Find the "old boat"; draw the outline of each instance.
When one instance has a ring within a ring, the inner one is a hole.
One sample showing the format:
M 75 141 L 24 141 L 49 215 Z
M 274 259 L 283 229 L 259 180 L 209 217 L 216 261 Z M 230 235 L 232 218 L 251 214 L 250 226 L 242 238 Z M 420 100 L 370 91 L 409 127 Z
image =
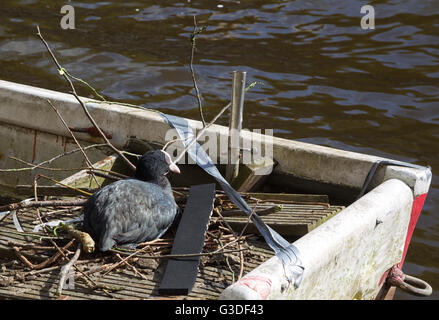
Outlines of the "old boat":
M 277 165 L 264 182 L 264 186 L 280 192 L 323 194 L 344 205 L 344 209 L 312 230 L 295 239 L 293 244 L 299 249 L 305 270 L 301 285 L 297 288 L 288 284 L 284 276 L 282 266 L 277 258 L 273 257 L 255 267 L 238 281 L 230 285 L 221 292 L 219 299 L 381 299 L 392 294 L 392 288 L 386 280 L 389 274 L 402 268 L 409 244 L 431 182 L 430 168 L 405 166 L 379 157 L 273 137 L 273 155 Z M 90 128 L 90 124 L 73 95 L 0 80 L 0 168 L 18 168 L 23 165 L 10 158 L 11 156 L 36 164 L 76 147 L 62 123 L 47 103 L 47 99 L 52 100 L 68 124 L 76 128 Z M 144 142 L 148 144 L 163 145 L 169 126 L 160 115 L 153 111 L 111 103 L 97 103 L 92 100 L 83 98 L 90 112 L 103 131 L 111 135 L 111 141 L 117 148 L 133 150 Z M 16 185 L 29 185 L 40 171 L 36 169 L 32 171 L 18 171 L 13 174 L 0 172 L 0 181 L 3 196 L 9 191 L 14 197 Z M 188 178 L 194 184 L 208 180 L 195 165 L 187 165 L 182 169 L 183 175 L 174 184 L 180 184 Z M 87 151 L 90 159 L 103 165 L 114 162 L 115 157 L 106 148 L 92 148 Z M 56 160 L 56 167 L 77 168 L 83 164 L 82 154 L 76 154 Z M 75 134 L 84 146 L 101 143 L 101 139 L 89 131 Z M 75 184 L 81 173 L 68 177 L 70 173 L 63 171 L 50 172 L 55 178 Z M 228 127 L 213 125 L 207 130 L 220 138 L 228 135 Z M 359 193 L 369 175 L 370 181 L 365 194 L 358 198 Z M 199 129 L 203 126 L 198 121 L 187 119 L 192 128 Z M 241 137 L 243 141 L 251 139 L 251 134 L 243 130 Z M 373 176 L 369 174 L 373 166 L 377 169 Z

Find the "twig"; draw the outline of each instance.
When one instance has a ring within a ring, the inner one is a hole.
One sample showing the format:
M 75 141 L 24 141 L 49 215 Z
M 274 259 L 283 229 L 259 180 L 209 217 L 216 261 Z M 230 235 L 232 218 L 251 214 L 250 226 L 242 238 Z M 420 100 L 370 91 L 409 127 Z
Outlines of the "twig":
M 56 270 L 61 268 L 62 266 L 60 265 L 56 265 L 58 266 L 54 266 L 38 270 L 32 270 L 27 272 L 26 275 L 32 275 L 44 273 Z M 85 264 L 90 263 L 90 260 L 78 260 L 80 261 L 76 261 L 75 265 L 80 264 Z M 101 258 L 92 259 L 95 261 L 103 259 Z
M 87 170 L 91 170 L 96 173 L 95 174 L 99 176 L 99 173 L 95 171 L 109 172 L 114 178 L 123 179 L 128 178 L 128 176 L 113 171 L 100 168 L 96 168 L 90 169 L 89 167 L 67 168 L 56 168 L 44 167 L 40 165 L 36 166 L 33 164 L 24 160 L 17 158 L 13 156 L 10 156 L 9 158 L 25 164 L 29 166 L 30 167 L 25 168 L 13 169 L 3 169 L 3 171 L 13 171 L 32 170 L 36 168 L 52 171 L 74 171 Z M 74 150 L 78 150 L 80 149 L 76 149 Z M 105 144 L 102 145 L 106 146 Z M 2 171 L 1 169 L 0 172 Z
M 225 256 L 225 261 L 232 275 L 232 283 L 236 282 L 235 281 L 235 273 L 232 268 L 229 261 L 229 257 L 227 256 Z M 210 233 L 209 233 L 218 243 L 221 247 L 221 248 L 224 253 L 224 245 L 221 240 L 220 237 L 221 236 L 215 236 L 214 234 Z
M 16 172 L 20 171 L 33 170 L 39 168 L 45 164 L 49 164 L 58 159 L 65 156 L 81 151 L 79 148 L 78 149 L 74 149 L 63 153 L 56 156 L 48 160 L 46 160 L 36 165 L 31 164 L 31 167 L 19 168 L 4 169 L 0 169 L 0 172 Z M 95 144 L 84 147 L 83 146 L 83 150 L 86 150 L 90 148 L 102 147 L 109 146 L 106 144 Z M 27 164 L 30 165 L 30 163 L 12 156 L 8 158 L 10 158 Z M 69 169 L 64 169 L 67 170 L 71 170 Z M 47 169 L 49 168 L 45 168 L 43 169 Z M 54 169 L 56 168 L 52 168 L 50 169 Z
M 149 247 L 144 247 L 140 249 L 135 251 L 134 253 L 129 254 L 129 256 L 123 259 L 119 262 L 110 267 L 102 276 L 102 277 L 104 276 L 122 264 L 126 261 L 127 261 L 131 258 L 143 251 L 147 249 Z M 115 249 L 111 249 L 111 251 L 116 252 L 118 251 L 112 251 Z
M 283 207 L 280 205 L 276 205 L 264 209 L 258 210 L 255 213 L 259 215 L 260 216 L 268 215 L 282 210 Z M 244 213 L 243 211 L 238 209 L 239 210 L 226 210 L 223 212 L 224 216 L 229 217 L 234 216 L 245 215 L 245 211 Z
M 10 171 L 14 170 L 18 171 L 31 170 L 35 169 L 37 167 L 35 165 L 27 161 L 17 158 L 13 156 L 9 156 L 10 159 L 20 162 L 29 166 L 29 167 L 20 168 L 16 169 L 2 169 L 5 171 Z M 86 169 L 88 169 L 88 167 L 68 168 L 53 168 L 42 166 L 38 166 L 39 169 L 53 171 L 78 171 Z
M 64 258 L 68 260 L 68 256 L 64 254 L 64 250 L 61 250 L 59 247 L 53 239 L 49 239 L 49 242 L 55 247 L 59 254 L 63 256 Z M 41 176 L 36 176 L 34 179 L 34 196 L 35 200 L 38 200 L 37 186 L 37 182 L 40 177 Z M 39 209 L 37 207 L 36 212 L 41 225 L 42 224 L 43 224 Z M 45 235 L 49 235 L 48 231 L 45 228 L 44 231 L 47 234 Z M 72 244 L 74 239 L 71 240 Z
M 98 283 L 94 281 L 90 278 L 84 274 L 78 278 L 83 280 L 89 288 L 93 290 L 97 290 L 99 289 L 106 293 L 106 294 L 112 298 L 115 298 L 107 291 L 119 291 L 124 289 L 124 287 L 122 286 L 111 286 L 100 283 Z
M 70 74 L 66 69 L 63 69 L 64 71 L 68 76 L 68 77 L 72 78 L 77 81 L 83 84 L 84 84 L 92 90 L 102 101 L 108 103 L 108 101 L 94 88 L 87 82 Z
M 34 243 L 31 243 L 27 244 L 18 242 L 12 240 L 8 240 L 7 243 L 8 246 L 12 247 L 16 247 L 20 249 L 29 250 L 37 250 L 35 251 L 44 250 L 53 250 L 54 248 L 50 246 L 40 246 Z
M 195 89 L 198 103 L 198 106 L 202 123 L 203 123 L 203 127 L 206 127 L 206 123 L 204 118 L 201 97 L 197 84 L 195 74 L 193 67 L 193 64 L 194 56 L 196 48 L 195 39 L 197 34 L 201 33 L 204 29 L 204 28 L 197 29 L 196 17 L 194 16 L 193 15 L 194 22 L 193 31 L 190 38 L 191 42 L 191 46 L 190 67 L 191 75 L 192 79 L 194 88 Z
M 36 165 L 32 168 L 30 169 L 35 169 L 43 165 L 52 163 L 53 161 L 65 156 L 81 151 L 81 149 L 77 148 L 79 149 L 74 149 L 63 153 L 56 156 L 48 160 L 42 162 Z M 108 146 L 107 144 L 93 144 L 82 148 L 84 151 L 91 148 L 96 148 Z
M 19 202 L 17 203 L 13 203 L 8 205 L 0 206 L 0 212 L 5 211 L 10 211 L 18 209 L 27 208 L 35 208 L 51 206 L 85 206 L 87 199 L 80 199 L 78 200 L 55 200 L 39 201 L 35 201 L 23 203 Z
M 241 231 L 240 235 L 238 236 L 241 237 L 243 235 L 246 229 L 251 221 L 251 219 L 256 210 L 256 209 L 258 205 L 259 201 L 258 201 L 252 210 L 251 214 L 248 217 L 247 221 L 245 225 Z
M 71 94 L 72 93 L 83 109 L 87 117 L 96 129 L 101 137 L 102 137 L 107 145 L 116 152 L 125 163 L 135 172 L 136 168 L 125 156 L 120 150 L 113 146 L 106 136 L 102 131 L 93 118 L 89 112 L 85 104 L 79 97 L 72 82 L 62 66 L 59 63 L 54 55 L 45 39 L 43 37 L 40 31 L 39 26 L 37 26 L 37 35 L 42 41 L 57 67 L 60 75 L 64 77 L 69 84 L 72 90 Z
M 38 177 L 41 177 L 51 181 L 55 183 L 65 187 L 69 189 L 74 190 L 85 195 L 89 196 L 93 195 L 91 193 L 84 191 L 80 189 L 63 183 L 52 178 L 46 176 L 42 174 L 39 174 Z
M 123 179 L 123 178 L 108 174 L 100 172 L 94 172 L 94 170 L 87 170 L 86 172 L 89 174 L 91 174 L 108 179 L 114 180 L 117 181 Z
M 214 118 L 213 120 L 202 129 L 201 129 L 196 137 L 191 140 L 182 152 L 173 162 L 174 164 L 178 163 L 178 162 L 195 142 L 199 139 L 210 126 L 215 123 L 218 118 L 231 106 L 231 103 L 228 103 Z
M 57 291 L 57 295 L 61 297 L 63 287 L 65 283 L 66 277 L 72 267 L 79 257 L 81 252 L 81 243 L 79 243 L 75 253 L 68 263 L 64 265 L 61 269 L 61 275 Z
M 242 246 L 239 240 L 241 239 L 242 235 L 242 233 L 239 237 L 237 234 L 232 228 L 229 223 L 225 220 L 223 216 L 219 211 L 218 209 L 213 211 L 217 212 L 216 213 L 222 220 L 232 234 L 235 238 L 237 245 L 238 249 L 241 250 L 242 248 Z M 240 270 L 238 276 L 238 281 L 242 278 L 244 266 L 244 256 L 242 251 L 240 251 L 239 254 L 240 266 Z
M 12 230 L 8 230 L 8 233 L 16 235 L 24 236 L 28 237 L 32 237 L 40 239 L 62 239 L 64 238 L 53 236 L 46 236 L 39 234 L 35 233 L 17 232 Z
M 228 103 L 228 104 L 224 106 L 218 114 L 213 118 L 211 122 L 202 128 L 198 133 L 195 138 L 192 139 L 177 158 L 172 162 L 175 164 L 179 162 L 180 160 L 189 149 L 204 133 L 211 125 L 215 123 L 218 119 L 225 111 L 231 107 L 231 102 Z M 248 86 L 245 90 L 246 91 L 247 91 L 253 87 L 257 82 L 254 82 Z
M 33 264 L 21 253 L 19 248 L 15 246 L 12 247 L 12 248 L 18 258 L 27 266 L 31 269 L 33 270 L 37 270 L 42 269 L 56 261 L 58 258 L 64 254 L 62 251 L 56 253 L 52 256 L 39 264 L 35 265 Z M 66 250 L 72 245 L 75 240 L 76 239 L 72 239 L 68 244 L 61 249 L 62 250 Z
M 164 259 L 179 258 L 196 257 L 209 256 L 227 253 L 231 253 L 236 252 L 249 250 L 249 248 L 243 248 L 239 250 L 224 250 L 220 249 L 210 252 L 191 254 L 178 254 L 156 255 L 152 256 L 146 255 L 135 255 L 138 257 L 144 259 Z M 131 258 L 134 254 L 138 254 L 135 251 L 133 254 L 125 258 L 127 260 Z M 119 252 L 122 254 L 127 254 L 129 253 L 123 252 Z M 227 243 L 223 246 L 225 247 L 230 243 Z M 112 249 L 110 250 L 114 250 L 116 249 Z M 117 264 L 120 265 L 121 263 Z
M 137 268 L 136 268 L 127 261 L 124 261 L 124 264 L 131 268 L 134 272 L 137 276 L 138 275 L 145 280 L 148 280 L 148 278 L 142 273 L 137 270 Z M 121 254 L 116 253 L 115 255 L 119 258 L 117 259 L 123 260 L 123 258 L 119 255 Z
M 118 105 L 125 106 L 142 110 L 146 110 L 146 109 L 151 112 L 159 112 L 158 110 L 152 109 L 147 108 L 136 105 L 131 104 L 127 103 L 120 102 L 114 101 L 102 101 L 89 99 L 85 102 L 88 103 L 101 104 Z
M 59 111 L 52 103 L 48 98 L 47 101 L 52 108 L 56 113 L 67 130 L 70 134 L 74 141 L 81 151 L 83 155 L 88 166 L 93 169 L 93 165 L 89 159 L 85 152 L 66 122 L 65 121 Z M 94 179 L 98 187 L 101 187 L 96 177 L 92 171 L 92 176 Z

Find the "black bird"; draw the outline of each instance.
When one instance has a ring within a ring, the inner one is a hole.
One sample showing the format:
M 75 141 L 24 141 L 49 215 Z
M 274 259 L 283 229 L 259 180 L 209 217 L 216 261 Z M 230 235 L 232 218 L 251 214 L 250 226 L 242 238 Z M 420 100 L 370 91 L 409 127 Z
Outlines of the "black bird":
M 174 199 L 170 183 L 165 175 L 170 171 L 180 173 L 179 168 L 171 162 L 169 154 L 161 150 L 153 150 L 146 153 L 139 159 L 134 177 L 117 181 L 106 186 L 92 195 L 87 202 L 84 209 L 83 230 L 91 235 L 97 244 L 97 248 L 101 251 L 106 251 L 110 249 L 116 244 L 129 247 L 135 247 L 140 243 L 158 238 L 164 234 L 171 225 L 178 211 L 178 207 Z

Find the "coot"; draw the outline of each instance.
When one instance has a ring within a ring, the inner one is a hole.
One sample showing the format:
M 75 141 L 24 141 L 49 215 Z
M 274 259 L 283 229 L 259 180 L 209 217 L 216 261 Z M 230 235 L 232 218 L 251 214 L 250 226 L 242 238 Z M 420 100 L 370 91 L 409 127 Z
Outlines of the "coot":
M 180 173 L 178 167 L 172 163 L 169 154 L 161 150 L 153 150 L 146 153 L 139 159 L 134 178 L 129 178 L 112 183 L 104 187 L 91 196 L 84 209 L 83 230 L 91 235 L 97 244 L 97 248 L 101 251 L 106 251 L 110 249 L 116 244 L 125 246 L 134 247 L 141 242 L 153 240 L 163 235 L 171 225 L 178 211 L 178 207 L 175 202 L 169 181 L 165 175 L 170 171 Z

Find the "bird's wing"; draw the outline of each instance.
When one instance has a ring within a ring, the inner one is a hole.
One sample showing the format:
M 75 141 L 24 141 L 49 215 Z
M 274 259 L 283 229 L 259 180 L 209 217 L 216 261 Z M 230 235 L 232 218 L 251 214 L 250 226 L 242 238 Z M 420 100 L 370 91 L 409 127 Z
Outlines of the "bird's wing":
M 118 220 L 121 224 L 118 233 L 112 237 L 119 243 L 127 243 L 152 240 L 162 235 L 169 227 L 175 216 L 177 208 L 174 201 L 170 197 L 163 193 L 159 186 L 152 184 L 148 184 L 143 183 L 131 185 L 132 187 L 123 207 L 118 214 Z

